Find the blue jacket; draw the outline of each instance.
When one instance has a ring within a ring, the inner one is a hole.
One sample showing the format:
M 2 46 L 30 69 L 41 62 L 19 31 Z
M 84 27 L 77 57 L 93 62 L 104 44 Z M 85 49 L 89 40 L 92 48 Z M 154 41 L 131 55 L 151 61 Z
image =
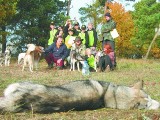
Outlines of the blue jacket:
M 64 60 L 67 56 L 68 58 L 69 52 L 65 44 L 63 42 L 62 44 L 59 49 L 58 47 L 57 49 L 56 42 L 55 42 L 49 46 L 45 51 L 45 53 L 53 53 L 53 56 L 58 59 L 62 58 Z

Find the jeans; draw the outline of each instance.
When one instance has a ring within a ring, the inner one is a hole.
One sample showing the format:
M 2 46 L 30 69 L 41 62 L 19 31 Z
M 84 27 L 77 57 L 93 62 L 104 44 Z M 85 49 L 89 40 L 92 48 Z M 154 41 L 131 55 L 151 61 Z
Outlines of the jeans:
M 46 62 L 49 64 L 56 63 L 54 64 L 58 67 L 63 67 L 64 63 L 64 60 L 61 60 L 60 63 L 57 63 L 57 60 L 60 58 L 55 58 L 53 54 L 52 53 L 48 53 L 45 57 Z

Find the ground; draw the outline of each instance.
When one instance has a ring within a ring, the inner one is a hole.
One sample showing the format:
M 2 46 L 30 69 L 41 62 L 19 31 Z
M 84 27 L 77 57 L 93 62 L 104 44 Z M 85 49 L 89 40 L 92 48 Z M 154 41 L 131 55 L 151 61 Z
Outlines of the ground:
M 87 79 L 102 80 L 109 82 L 111 82 L 122 85 L 131 85 L 139 80 L 144 80 L 144 90 L 154 99 L 160 101 L 160 90 L 159 92 L 160 84 L 160 64 L 159 60 L 144 60 L 140 59 L 136 60 L 130 59 L 121 59 L 117 58 L 117 66 L 116 70 L 109 72 L 91 72 L 89 76 L 83 76 L 81 72 L 76 71 L 72 72 L 68 69 L 60 70 L 51 69 L 47 69 L 47 65 L 44 60 L 40 60 L 39 69 L 31 73 L 27 67 L 23 73 L 21 70 L 23 66 L 17 65 L 17 59 L 12 59 L 10 67 L 3 67 L 5 66 L 0 67 L 0 95 L 3 96 L 3 92 L 6 87 L 11 83 L 22 81 L 30 81 L 41 84 L 52 85 L 58 85 L 63 84 L 70 81 L 77 80 L 83 80 Z M 104 108 L 102 109 L 94 110 L 78 111 L 74 111 L 64 112 L 49 114 L 40 114 L 32 113 L 32 111 L 25 113 L 7 113 L 3 115 L 0 115 L 0 120 L 10 120 L 14 119 L 19 120 L 25 119 L 30 120 L 82 120 L 136 120 L 160 120 L 160 110 L 153 111 L 151 110 L 120 110 L 114 109 Z

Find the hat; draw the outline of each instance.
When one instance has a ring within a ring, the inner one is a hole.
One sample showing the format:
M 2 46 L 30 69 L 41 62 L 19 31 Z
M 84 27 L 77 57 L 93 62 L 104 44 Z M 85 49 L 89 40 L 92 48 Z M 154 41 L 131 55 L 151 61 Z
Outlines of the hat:
M 81 28 L 82 30 L 86 30 L 86 26 L 84 25 L 82 25 Z
M 54 25 L 54 22 L 51 22 L 50 25 Z
M 74 26 L 79 26 L 79 24 L 80 23 L 76 22 L 75 21 Z
M 74 41 L 76 42 L 77 41 L 82 41 L 84 40 L 80 38 L 82 37 L 77 36 Z
M 105 16 L 111 17 L 110 13 L 106 13 Z

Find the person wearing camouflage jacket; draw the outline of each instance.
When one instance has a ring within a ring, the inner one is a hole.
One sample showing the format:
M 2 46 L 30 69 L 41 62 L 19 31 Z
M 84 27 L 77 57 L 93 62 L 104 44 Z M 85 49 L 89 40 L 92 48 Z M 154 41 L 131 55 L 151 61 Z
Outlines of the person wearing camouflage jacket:
M 107 22 L 103 24 L 101 28 L 101 32 L 103 40 L 102 43 L 102 49 L 105 43 L 106 44 L 110 44 L 114 52 L 115 48 L 115 44 L 114 40 L 111 35 L 110 32 L 111 31 L 115 28 L 116 28 L 116 24 L 114 20 L 112 18 L 110 14 L 111 13 L 106 13 L 105 15 L 106 21 Z
M 85 53 L 86 47 L 83 43 L 82 45 L 82 41 L 81 37 L 78 36 L 78 38 L 77 36 L 74 42 L 75 42 L 75 47 L 72 46 L 71 51 L 74 50 L 76 53 L 76 59 L 80 61 L 85 59 Z

